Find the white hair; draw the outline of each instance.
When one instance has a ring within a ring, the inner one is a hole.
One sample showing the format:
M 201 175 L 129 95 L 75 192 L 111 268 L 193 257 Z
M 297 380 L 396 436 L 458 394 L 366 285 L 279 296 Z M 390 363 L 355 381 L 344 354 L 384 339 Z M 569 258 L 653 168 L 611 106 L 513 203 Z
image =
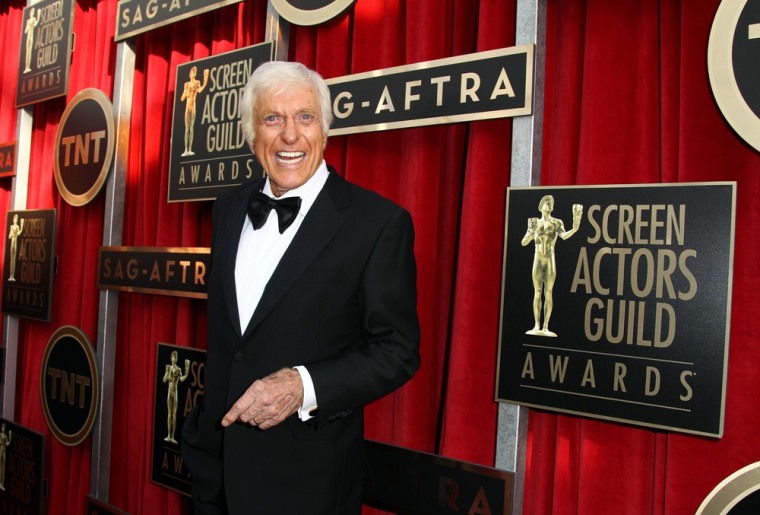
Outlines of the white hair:
M 252 148 L 255 138 L 255 116 L 254 109 L 258 95 L 278 89 L 280 92 L 290 86 L 308 84 L 314 88 L 321 113 L 320 120 L 324 134 L 328 133 L 333 117 L 329 88 L 320 74 L 298 62 L 270 61 L 262 64 L 254 70 L 243 89 L 239 107 L 239 112 L 243 134 L 248 145 Z

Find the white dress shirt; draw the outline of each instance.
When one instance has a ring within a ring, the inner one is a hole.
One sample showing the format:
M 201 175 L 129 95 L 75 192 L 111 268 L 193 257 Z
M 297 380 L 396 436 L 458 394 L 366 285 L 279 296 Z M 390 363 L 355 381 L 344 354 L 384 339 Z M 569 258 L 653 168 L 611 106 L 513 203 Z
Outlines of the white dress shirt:
M 289 191 L 278 198 L 301 197 L 301 203 L 299 212 L 294 222 L 280 235 L 277 215 L 273 209 L 263 227 L 255 231 L 247 215 L 243 226 L 238 249 L 235 271 L 236 286 L 241 332 L 245 331 L 265 288 L 280 260 L 302 224 L 304 218 L 322 189 L 329 175 L 324 160 L 309 180 L 298 188 Z M 297 414 L 302 421 L 313 417 L 309 414 L 317 407 L 316 395 L 310 375 L 304 366 L 294 366 L 301 376 L 304 390 L 304 401 Z M 262 190 L 266 195 L 273 197 L 268 177 Z

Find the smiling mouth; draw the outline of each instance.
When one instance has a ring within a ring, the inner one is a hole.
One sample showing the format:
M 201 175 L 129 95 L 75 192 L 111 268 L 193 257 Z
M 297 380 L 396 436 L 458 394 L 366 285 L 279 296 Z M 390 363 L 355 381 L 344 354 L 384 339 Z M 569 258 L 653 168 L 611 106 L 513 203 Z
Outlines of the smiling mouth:
M 295 151 L 284 151 L 282 152 L 277 152 L 275 155 L 278 162 L 284 165 L 291 165 L 296 164 L 303 160 L 305 156 L 305 152 Z

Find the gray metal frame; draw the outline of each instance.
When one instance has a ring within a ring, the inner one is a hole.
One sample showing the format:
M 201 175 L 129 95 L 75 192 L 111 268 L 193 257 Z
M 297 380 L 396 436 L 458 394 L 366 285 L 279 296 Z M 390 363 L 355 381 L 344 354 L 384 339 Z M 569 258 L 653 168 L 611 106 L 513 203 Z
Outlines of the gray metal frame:
M 118 291 L 100 290 L 96 361 L 101 384 L 101 395 L 99 400 L 98 413 L 92 436 L 90 496 L 107 503 L 109 493 L 112 432 L 114 372 L 117 340 L 118 310 Z M 106 196 L 102 246 L 118 246 L 122 242 L 126 176 L 129 147 L 135 61 L 133 41 L 122 41 L 117 46 L 117 54 L 113 98 L 113 109 L 116 122 L 116 140 L 112 171 L 109 175 L 104 192 Z
M 512 132 L 512 151 L 510 186 L 532 186 L 540 184 L 544 102 L 546 13 L 546 0 L 518 0 L 517 5 L 516 36 L 516 44 L 535 43 L 534 66 L 534 76 L 533 115 L 514 118 Z M 517 404 L 501 403 L 499 407 L 495 464 L 497 468 L 515 473 L 514 479 L 512 513 L 521 514 L 523 510 L 526 454 L 528 427 L 528 409 Z
M 11 210 L 26 210 L 27 203 L 29 168 L 31 149 L 31 140 L 33 121 L 33 106 L 29 106 L 18 109 L 16 135 L 16 175 L 12 178 L 11 195 Z M 15 421 L 15 391 L 17 372 L 18 333 L 19 319 L 14 316 L 4 316 L 3 335 L 4 366 L 2 387 L 2 415 L 6 420 Z M 28 0 L 27 6 L 34 4 L 40 0 Z

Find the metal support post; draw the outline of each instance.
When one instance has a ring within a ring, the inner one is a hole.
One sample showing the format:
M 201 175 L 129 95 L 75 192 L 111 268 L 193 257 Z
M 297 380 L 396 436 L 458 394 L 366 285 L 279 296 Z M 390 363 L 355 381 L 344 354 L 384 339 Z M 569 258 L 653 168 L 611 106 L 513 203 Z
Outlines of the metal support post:
M 533 115 L 513 118 L 511 171 L 510 180 L 511 186 L 530 186 L 540 184 L 543 122 L 545 62 L 546 0 L 517 0 L 516 44 L 535 44 L 534 63 Z M 496 455 L 496 467 L 514 473 L 512 513 L 521 514 L 523 510 L 526 454 L 528 427 L 528 409 L 514 404 L 502 403 L 499 405 Z
M 114 373 L 117 339 L 118 305 L 118 291 L 102 290 L 100 294 L 96 358 L 101 387 L 97 418 L 92 433 L 91 472 L 90 495 L 106 503 L 109 495 L 112 432 Z M 135 55 L 132 39 L 118 43 L 113 98 L 113 107 L 116 124 L 116 143 L 112 171 L 108 178 L 104 192 L 106 196 L 104 217 L 103 246 L 121 245 L 123 230 L 123 218 L 127 163 L 129 148 L 133 85 L 135 65 Z

